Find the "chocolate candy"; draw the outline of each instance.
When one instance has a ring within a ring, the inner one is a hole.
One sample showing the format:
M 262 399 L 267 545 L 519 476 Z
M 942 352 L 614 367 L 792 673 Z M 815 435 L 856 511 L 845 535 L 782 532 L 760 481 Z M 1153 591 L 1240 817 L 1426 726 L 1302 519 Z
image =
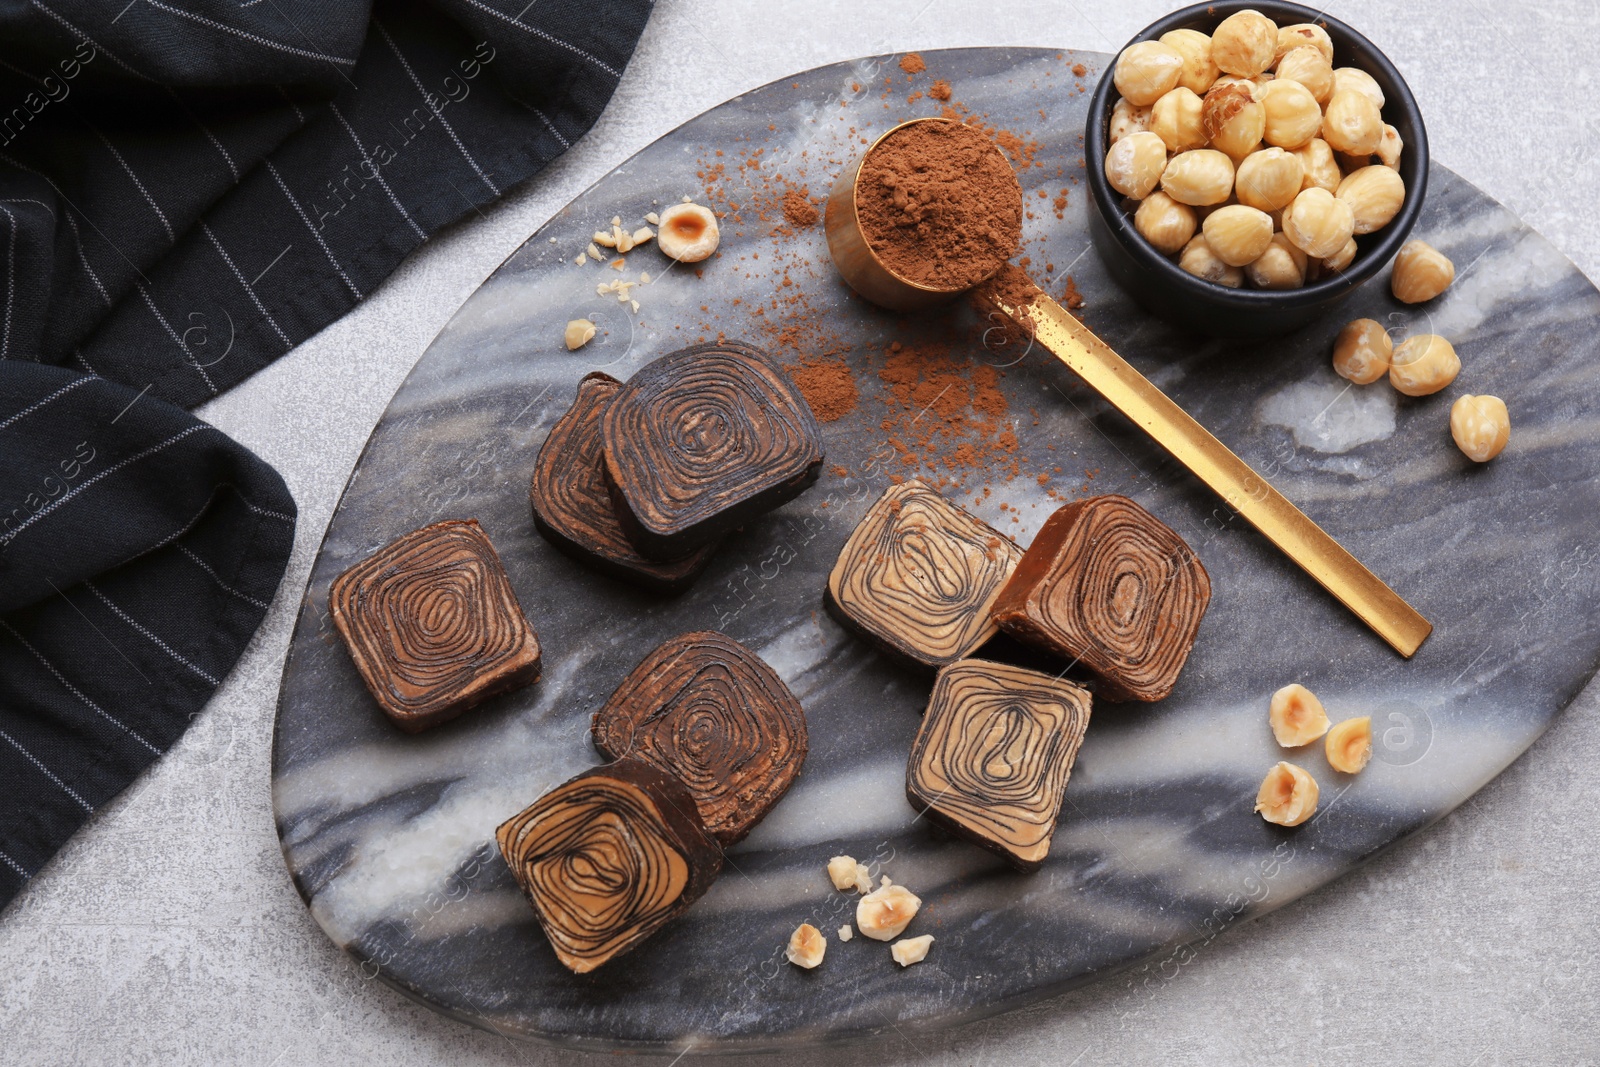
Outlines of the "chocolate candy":
M 768 813 L 796 779 L 807 752 L 807 731 L 803 709 L 783 682 L 762 659 L 733 639 L 716 631 L 684 634 L 661 645 L 633 670 L 593 718 L 592 734 L 595 747 L 609 759 L 640 759 L 676 776 L 691 792 L 705 826 L 725 846 L 739 841 Z
M 438 522 L 406 535 L 336 577 L 329 592 L 329 613 L 362 677 L 383 711 L 403 730 L 416 732 L 454 717 L 492 695 L 536 681 L 541 673 L 541 651 L 535 632 L 523 614 L 496 551 L 476 520 Z
M 574 404 L 552 428 L 538 454 L 529 494 L 536 529 L 550 542 L 579 561 L 640 586 L 662 593 L 677 593 L 688 587 L 709 561 L 715 545 L 710 543 L 677 560 L 653 561 L 640 555 L 626 536 L 614 510 L 604 478 L 600 428 L 601 416 L 623 384 L 604 372 L 593 372 L 581 379 Z
M 1087 668 L 1100 679 L 1099 696 L 1109 700 L 1155 701 L 1168 696 L 1190 651 L 1210 597 L 1210 579 L 1197 557 L 1179 535 L 1126 497 L 1109 495 L 1080 500 L 1059 509 L 1047 520 L 994 605 L 994 618 L 1007 633 Z
M 721 867 L 721 852 L 700 822 L 693 801 L 683 785 L 670 775 L 638 761 L 623 760 L 582 773 L 551 791 L 496 829 L 496 840 L 508 866 L 530 902 L 560 962 L 576 973 L 585 973 L 634 948 L 706 892 Z
M 868 512 L 846 542 L 829 577 L 824 600 L 827 608 L 838 620 L 899 659 L 934 668 L 962 659 L 998 632 L 989 614 L 992 604 L 1023 552 L 1009 539 L 916 479 L 888 489 Z
M 1037 870 L 1047 855 L 1063 801 L 1063 792 L 1089 721 L 1091 699 L 1087 691 L 1056 676 L 984 660 L 964 660 L 939 671 L 930 701 L 913 745 L 907 769 L 907 796 L 912 806 L 934 821 L 994 852 L 1022 870 Z
M 639 370 L 615 397 L 600 421 L 606 474 L 619 520 L 635 548 L 648 559 L 677 559 L 799 494 L 817 479 L 823 457 L 819 427 L 803 395 L 785 372 L 753 346 L 733 341 L 693 346 L 658 359 Z

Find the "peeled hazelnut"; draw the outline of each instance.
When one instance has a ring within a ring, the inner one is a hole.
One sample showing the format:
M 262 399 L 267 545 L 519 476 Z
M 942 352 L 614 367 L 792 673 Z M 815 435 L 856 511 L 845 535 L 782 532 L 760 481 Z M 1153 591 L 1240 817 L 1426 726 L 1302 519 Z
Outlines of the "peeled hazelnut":
M 1158 41 L 1140 41 L 1125 48 L 1116 61 L 1113 77 L 1115 85 L 1122 97 L 1139 106 L 1150 106 L 1163 95 L 1177 85 L 1184 66 L 1184 57 L 1175 49 Z
M 1135 215 L 1135 228 L 1144 238 L 1165 255 L 1175 254 L 1194 236 L 1197 223 L 1194 210 L 1189 206 L 1179 203 L 1164 192 L 1154 191 L 1141 203 Z
M 1212 42 L 1210 36 L 1202 32 L 1190 29 L 1178 29 L 1161 35 L 1159 41 L 1178 52 L 1184 58 L 1178 84 L 1201 96 L 1208 90 L 1220 73 L 1211 57 Z
M 669 207 L 660 213 L 661 223 L 656 238 L 658 246 L 664 254 L 679 262 L 692 263 L 703 261 L 716 251 L 720 237 L 716 217 L 708 208 L 692 203 L 679 203 Z
M 891 953 L 895 962 L 904 967 L 920 962 L 925 959 L 934 940 L 933 935 L 923 935 L 916 937 L 903 939 L 891 945 Z
M 1343 178 L 1331 147 L 1322 138 L 1315 138 L 1294 153 L 1301 163 L 1303 171 L 1303 188 L 1321 188 L 1331 193 L 1335 192 Z
M 827 872 L 836 890 L 845 891 L 855 888 L 857 863 L 853 857 L 847 856 L 835 856 L 828 861 Z
M 1271 19 L 1252 9 L 1246 9 L 1235 13 L 1222 21 L 1212 33 L 1212 59 L 1219 69 L 1227 73 L 1247 77 L 1259 74 L 1269 69 L 1276 58 L 1278 39 L 1278 27 Z
M 1391 357 L 1390 382 L 1399 392 L 1411 396 L 1429 395 L 1443 389 L 1453 381 L 1460 371 L 1460 360 L 1449 341 L 1439 335 L 1425 334 L 1408 338 L 1396 347 Z
M 1380 110 L 1384 107 L 1386 102 L 1384 94 L 1374 78 L 1363 69 L 1352 67 L 1342 67 L 1334 70 L 1335 92 L 1344 89 L 1350 89 L 1365 95 Z
M 1265 114 L 1264 139 L 1268 144 L 1288 149 L 1301 148 L 1317 136 L 1323 121 L 1322 110 L 1311 90 L 1297 81 L 1284 79 L 1272 82 L 1260 90 L 1261 102 Z
M 1295 81 L 1306 87 L 1320 106 L 1326 104 L 1334 90 L 1334 76 L 1331 62 L 1315 47 L 1298 47 L 1285 54 L 1277 65 L 1276 78 L 1280 81 Z
M 1384 125 L 1379 108 L 1370 98 L 1358 89 L 1336 87 L 1324 114 L 1321 137 L 1336 151 L 1361 156 L 1369 156 L 1376 152 L 1382 141 Z
M 1370 760 L 1373 748 L 1370 717 L 1360 717 L 1343 721 L 1335 725 L 1328 731 L 1325 741 L 1325 753 L 1330 766 L 1341 773 L 1354 774 L 1362 770 Z
M 1265 130 L 1266 114 L 1263 105 L 1256 100 L 1256 87 L 1250 82 L 1235 82 L 1215 87 L 1204 98 L 1202 116 L 1203 130 L 1215 149 L 1221 150 L 1235 160 L 1240 160 L 1259 145 Z
M 1283 232 L 1290 242 L 1309 256 L 1324 258 L 1337 254 L 1352 238 L 1354 231 L 1354 215 L 1350 206 L 1322 188 L 1305 189 L 1298 195 L 1283 219 Z
M 1297 826 L 1308 820 L 1315 812 L 1319 796 L 1319 789 L 1314 779 L 1303 769 L 1281 760 L 1267 775 L 1258 792 L 1255 809 L 1268 822 L 1287 827 Z
M 1282 232 L 1273 235 L 1271 244 L 1263 255 L 1245 268 L 1245 274 L 1257 288 L 1279 290 L 1298 288 L 1304 284 L 1307 270 L 1307 255 L 1291 243 Z
M 1176 201 L 1193 206 L 1221 205 L 1228 199 L 1233 189 L 1235 174 L 1233 162 L 1227 155 L 1214 149 L 1199 149 L 1178 154 L 1168 162 L 1160 180 L 1161 187 Z
M 1454 280 L 1455 270 L 1451 260 L 1425 242 L 1418 240 L 1407 241 L 1395 258 L 1391 279 L 1391 291 L 1398 300 L 1410 304 L 1420 303 L 1433 299 L 1445 291 Z
M 1179 268 L 1201 279 L 1232 288 L 1240 288 L 1244 280 L 1244 272 L 1239 268 L 1231 266 L 1221 260 L 1210 248 L 1203 235 L 1193 238 L 1184 248 L 1179 259 Z
M 1332 256 L 1319 261 L 1319 273 L 1339 273 L 1345 270 L 1350 266 L 1358 252 L 1358 247 L 1353 237 L 1339 252 Z
M 1491 395 L 1474 396 L 1469 394 L 1458 398 L 1452 406 L 1450 420 L 1452 438 L 1462 452 L 1475 462 L 1484 463 L 1496 457 L 1507 445 L 1510 431 L 1508 410 L 1503 400 Z
M 1282 58 L 1303 47 L 1313 47 L 1331 65 L 1334 53 L 1333 43 L 1330 36 L 1324 28 L 1313 23 L 1303 23 L 1280 27 L 1277 34 L 1275 65 L 1281 64 Z
M 1352 321 L 1341 330 L 1335 342 L 1332 362 L 1333 368 L 1339 375 L 1356 384 L 1369 384 L 1383 377 L 1388 373 L 1393 346 L 1385 328 L 1375 320 L 1364 318 Z
M 815 968 L 822 963 L 826 949 L 826 940 L 818 929 L 808 923 L 802 923 L 792 934 L 786 950 L 786 956 L 792 964 L 807 969 Z
M 1329 720 L 1321 703 L 1313 693 L 1297 682 L 1276 690 L 1270 702 L 1269 719 L 1276 740 L 1282 747 L 1298 747 L 1311 743 L 1324 735 L 1329 727 Z
M 1383 128 L 1383 136 L 1375 153 L 1381 164 L 1387 167 L 1398 170 L 1404 146 L 1403 140 L 1395 127 L 1386 124 Z
M 1202 121 L 1203 103 L 1202 98 L 1186 87 L 1180 85 L 1166 94 L 1156 102 L 1151 111 L 1150 130 L 1160 136 L 1169 151 L 1178 152 L 1205 147 L 1208 139 Z
M 1152 132 L 1140 132 L 1129 135 L 1110 147 L 1105 159 L 1104 168 L 1108 182 L 1117 192 L 1136 200 L 1143 200 L 1156 187 L 1167 164 L 1167 148 L 1161 137 Z
M 1203 231 L 1207 244 L 1216 256 L 1229 266 L 1242 267 L 1260 258 L 1272 241 L 1274 233 L 1272 220 L 1265 212 L 1240 204 L 1223 206 L 1209 214 L 1203 223 Z
M 1338 198 L 1351 206 L 1354 222 L 1354 234 L 1361 235 L 1371 233 L 1387 225 L 1399 212 L 1405 200 L 1405 184 L 1398 172 L 1386 166 L 1363 166 L 1349 173 L 1341 182 L 1336 192 Z
M 857 905 L 856 926 L 863 935 L 881 941 L 888 941 L 900 935 L 918 912 L 922 901 L 902 885 L 887 884 L 861 898 Z
M 1120 97 L 1113 108 L 1108 131 L 1110 144 L 1114 144 L 1133 133 L 1149 131 L 1152 113 L 1151 107 L 1139 107 Z
M 564 342 L 568 351 L 576 351 L 589 342 L 596 334 L 596 328 L 593 322 L 587 319 L 577 319 L 567 322 L 564 333 Z
M 1251 153 L 1237 167 L 1235 189 L 1238 200 L 1243 204 L 1269 213 L 1279 211 L 1294 200 L 1301 190 L 1303 179 L 1303 166 L 1297 156 L 1282 148 L 1274 147 Z

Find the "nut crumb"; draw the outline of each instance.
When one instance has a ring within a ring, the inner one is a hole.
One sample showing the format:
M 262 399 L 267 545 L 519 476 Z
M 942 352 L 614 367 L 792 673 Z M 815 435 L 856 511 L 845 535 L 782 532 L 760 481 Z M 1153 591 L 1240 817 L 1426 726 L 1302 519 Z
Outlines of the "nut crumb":
M 896 963 L 904 968 L 924 960 L 934 939 L 933 935 L 921 935 L 916 937 L 899 940 L 891 945 L 891 953 Z
M 847 942 L 853 939 L 854 933 L 853 928 L 847 924 L 839 928 L 838 933 L 838 937 L 841 942 Z
M 597 261 L 602 261 L 604 256 L 592 241 L 586 250 L 590 259 Z
M 575 264 L 581 266 L 585 264 L 588 260 L 587 253 L 580 253 L 574 260 Z
M 620 271 L 625 268 L 626 262 L 624 258 L 618 258 L 609 262 L 609 265 L 612 269 Z
M 659 217 L 657 213 L 653 211 L 646 213 L 643 217 L 645 222 L 649 223 L 651 225 L 659 225 Z
M 816 928 L 808 923 L 802 923 L 792 934 L 786 950 L 786 956 L 792 964 L 807 969 L 815 968 L 822 963 L 826 948 L 826 940 Z
M 576 351 L 589 342 L 596 334 L 596 327 L 589 319 L 582 318 L 569 321 L 565 327 L 564 336 L 565 347 L 570 351 Z

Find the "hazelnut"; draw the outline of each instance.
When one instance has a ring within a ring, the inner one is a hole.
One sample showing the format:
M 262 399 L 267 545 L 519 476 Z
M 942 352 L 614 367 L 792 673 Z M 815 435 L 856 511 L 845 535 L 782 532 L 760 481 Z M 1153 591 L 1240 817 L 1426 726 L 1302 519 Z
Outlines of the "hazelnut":
M 1291 243 L 1309 256 L 1323 258 L 1335 255 L 1351 240 L 1354 230 L 1354 217 L 1351 207 L 1322 188 L 1305 189 L 1298 195 L 1283 219 L 1283 233 Z
M 1197 235 L 1185 246 L 1179 258 L 1179 268 L 1206 281 L 1232 288 L 1240 288 L 1244 280 L 1244 271 L 1223 262 L 1210 248 L 1203 235 Z
M 1212 33 L 1212 58 L 1217 67 L 1225 73 L 1246 77 L 1257 75 L 1269 69 L 1276 58 L 1278 39 L 1278 26 L 1270 19 L 1254 9 L 1246 9 L 1235 13 L 1222 21 Z
M 1273 147 L 1249 154 L 1237 167 L 1235 190 L 1240 203 L 1269 213 L 1279 211 L 1294 200 L 1301 190 L 1303 179 L 1303 166 L 1298 157 L 1282 148 Z
M 1314 779 L 1303 769 L 1287 762 L 1280 761 L 1267 775 L 1258 792 L 1255 809 L 1268 822 L 1288 827 L 1301 825 L 1314 815 L 1319 797 L 1319 789 Z
M 1326 757 L 1331 767 L 1340 773 L 1353 774 L 1360 772 L 1370 760 L 1373 748 L 1370 717 L 1364 716 L 1343 721 L 1331 727 L 1326 736 L 1324 745 Z
M 1433 299 L 1445 291 L 1454 280 L 1455 270 L 1452 261 L 1422 240 L 1411 240 L 1405 244 L 1395 258 L 1391 279 L 1391 290 L 1396 299 L 1408 304 L 1422 303 Z
M 1356 384 L 1370 384 L 1385 376 L 1389 370 L 1393 346 L 1385 328 L 1374 319 L 1362 318 L 1348 323 L 1337 336 L 1334 347 L 1332 365 L 1337 374 Z
M 1398 170 L 1403 151 L 1404 143 L 1397 129 L 1391 125 L 1384 124 L 1383 134 L 1375 154 L 1382 165 Z
M 1230 266 L 1242 267 L 1259 259 L 1271 243 L 1274 235 L 1272 219 L 1264 212 L 1252 207 L 1240 204 L 1221 207 L 1208 215 L 1203 224 L 1203 232 L 1208 246 L 1217 257 Z
M 1448 386 L 1458 374 L 1461 366 L 1459 358 L 1449 341 L 1439 335 L 1425 334 L 1408 338 L 1395 348 L 1391 356 L 1390 382 L 1399 392 L 1411 396 L 1430 395 Z
M 1156 133 L 1146 131 L 1132 134 L 1112 145 L 1106 156 L 1104 165 L 1106 177 L 1113 188 L 1124 195 L 1139 201 L 1149 195 L 1159 182 L 1168 161 L 1166 145 Z
M 1279 79 L 1262 88 L 1260 92 L 1265 121 L 1263 137 L 1268 144 L 1288 149 L 1301 148 L 1317 136 L 1323 121 L 1322 111 L 1311 90 L 1297 81 Z
M 1119 98 L 1113 109 L 1108 128 L 1109 142 L 1112 146 L 1122 139 L 1134 133 L 1147 131 L 1150 127 L 1152 112 L 1151 107 L 1137 107 L 1123 98 Z
M 1334 88 L 1334 74 L 1330 61 L 1315 47 L 1298 47 L 1285 54 L 1277 65 L 1276 79 L 1280 81 L 1296 81 L 1309 90 L 1319 106 L 1325 105 L 1330 98 Z
M 1318 262 L 1318 273 L 1341 273 L 1350 266 L 1358 252 L 1358 246 L 1353 237 L 1339 252 Z
M 1135 228 L 1144 238 L 1165 255 L 1176 254 L 1193 237 L 1197 224 L 1194 209 L 1180 203 L 1162 191 L 1155 191 L 1141 203 L 1135 215 Z
M 1203 103 L 1202 98 L 1186 87 L 1179 86 L 1166 94 L 1154 104 L 1151 114 L 1150 130 L 1159 136 L 1172 153 L 1205 147 L 1208 140 L 1202 121 Z
M 1246 275 L 1257 288 L 1279 290 L 1298 288 L 1304 284 L 1307 267 L 1307 255 L 1291 243 L 1282 232 L 1273 236 L 1271 244 L 1262 256 L 1245 268 Z
M 596 336 L 596 328 L 593 322 L 586 318 L 572 320 L 567 323 L 564 332 L 564 341 L 566 348 L 570 351 L 575 351 L 581 348 Z
M 1350 89 L 1365 95 L 1380 110 L 1386 105 L 1385 95 L 1373 77 L 1365 71 L 1355 67 L 1341 67 L 1334 70 L 1335 93 L 1342 89 Z
M 1198 149 L 1175 155 L 1167 164 L 1160 178 L 1161 187 L 1178 202 L 1195 206 L 1222 204 L 1228 199 L 1233 189 L 1235 173 L 1233 162 L 1227 155 L 1214 149 Z
M 1211 57 L 1212 42 L 1210 36 L 1202 32 L 1190 29 L 1178 29 L 1161 35 L 1159 41 L 1178 52 L 1184 58 L 1178 84 L 1201 96 L 1208 90 L 1220 73 Z
M 921 900 L 903 886 L 887 884 L 862 897 L 857 903 L 856 926 L 863 935 L 876 940 L 888 941 L 900 935 L 920 909 Z
M 804 923 L 795 929 L 787 945 L 786 955 L 790 963 L 805 969 L 813 969 L 822 963 L 826 949 L 826 940 L 818 929 L 808 923 Z
M 1337 198 L 1350 206 L 1354 221 L 1354 234 L 1361 235 L 1371 233 L 1387 225 L 1399 212 L 1405 200 L 1405 183 L 1397 171 L 1381 165 L 1362 167 L 1349 173 L 1340 183 L 1336 192 Z
M 1303 147 L 1294 151 L 1301 163 L 1304 175 L 1302 188 L 1321 188 L 1331 193 L 1335 192 L 1343 177 L 1331 147 L 1322 138 L 1314 138 Z
M 1336 87 L 1329 101 L 1324 115 L 1321 137 L 1336 151 L 1361 156 L 1369 156 L 1376 152 L 1382 140 L 1384 125 L 1379 108 L 1370 97 L 1357 89 Z
M 1330 36 L 1324 28 L 1313 23 L 1302 23 L 1282 27 L 1278 30 L 1275 54 L 1275 65 L 1281 64 L 1283 58 L 1294 51 L 1304 47 L 1312 47 L 1331 65 L 1334 54 L 1334 47 Z
M 1214 86 L 1204 98 L 1202 115 L 1203 129 L 1213 147 L 1226 153 L 1234 160 L 1242 159 L 1259 145 L 1265 130 L 1266 115 L 1264 107 L 1256 99 L 1256 87 L 1250 82 L 1234 82 L 1226 85 Z
M 891 953 L 894 961 L 902 967 L 906 967 L 924 960 L 934 939 L 933 935 L 922 935 L 917 937 L 902 939 L 891 945 Z
M 716 217 L 708 208 L 692 203 L 673 204 L 660 213 L 661 221 L 656 238 L 657 246 L 669 257 L 683 263 L 702 262 L 716 251 L 720 236 Z
M 1452 406 L 1450 417 L 1451 436 L 1460 450 L 1473 461 L 1483 463 L 1495 458 L 1507 445 L 1510 431 L 1508 410 L 1503 400 L 1491 395 L 1474 396 L 1469 394 L 1458 398 Z
M 1114 70 L 1114 83 L 1122 97 L 1139 106 L 1149 106 L 1177 85 L 1184 68 L 1184 57 L 1175 49 L 1158 41 L 1141 41 L 1127 47 L 1118 58 Z
M 1329 721 L 1322 704 L 1312 692 L 1297 682 L 1278 689 L 1272 696 L 1269 709 L 1269 720 L 1276 740 L 1282 747 L 1299 747 L 1310 743 L 1323 736 L 1329 726 Z

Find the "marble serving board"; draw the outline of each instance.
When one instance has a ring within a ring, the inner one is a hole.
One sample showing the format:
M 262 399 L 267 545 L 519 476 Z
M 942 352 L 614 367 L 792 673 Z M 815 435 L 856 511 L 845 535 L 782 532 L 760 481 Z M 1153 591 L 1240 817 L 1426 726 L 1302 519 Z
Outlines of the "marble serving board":
M 1107 281 L 1089 246 L 1080 144 L 1088 93 L 1110 57 L 1033 48 L 927 52 L 925 73 L 907 75 L 895 55 L 821 68 L 751 91 L 688 122 L 617 168 L 543 226 L 462 306 L 399 390 L 351 476 L 310 577 L 282 684 L 274 754 L 273 799 L 286 862 L 316 921 L 372 973 L 439 1011 L 502 1033 L 582 1046 L 731 1050 L 788 1045 L 973 1020 L 1133 965 L 1183 962 L 1185 948 L 1315 889 L 1456 807 L 1524 750 L 1586 683 L 1600 658 L 1594 519 L 1600 512 L 1600 294 L 1548 243 L 1467 182 L 1436 166 L 1418 231 L 1461 268 L 1453 289 L 1426 308 L 1397 305 L 1380 277 L 1330 318 L 1289 337 L 1249 344 L 1189 338 L 1140 311 Z M 1163 703 L 1097 706 L 1044 870 L 1023 875 L 920 821 L 903 796 L 904 763 L 930 684 L 845 632 L 820 608 L 825 576 L 849 532 L 893 474 L 914 471 L 886 441 L 893 398 L 880 378 L 887 343 L 947 339 L 961 359 L 998 366 L 1018 469 L 949 469 L 951 494 L 1025 545 L 1055 506 L 1089 492 L 1124 492 L 1167 521 L 1199 551 L 1216 590 L 1185 674 Z M 1437 628 L 1413 661 L 1402 660 L 1125 421 L 1041 352 L 976 345 L 965 309 L 902 319 L 866 307 L 830 271 L 821 228 L 789 226 L 771 202 L 777 176 L 820 197 L 845 159 L 889 125 L 940 109 L 926 93 L 937 77 L 982 121 L 1012 131 L 1031 214 L 1025 225 L 1030 268 L 1058 294 L 1072 275 L 1089 324 L 1415 605 Z M 668 636 L 715 627 L 757 649 L 800 697 L 810 722 L 810 755 L 796 787 L 728 860 L 711 892 L 641 949 L 582 979 L 560 967 L 491 843 L 494 826 L 599 757 L 587 738 L 591 713 L 649 650 Z M 625 378 L 650 360 L 716 331 L 770 344 L 797 294 L 810 310 L 797 345 L 843 354 L 861 388 L 855 410 L 823 426 L 829 460 L 819 485 L 727 541 L 691 592 L 671 600 L 639 593 L 568 560 L 534 532 L 525 495 L 537 448 L 591 369 Z M 420 736 L 403 735 L 381 718 L 327 619 L 329 581 L 388 541 L 428 522 L 471 516 L 483 522 L 544 645 L 544 679 Z M 1373 715 L 1377 757 L 1358 778 L 1334 775 L 1316 748 L 1293 756 L 1322 782 L 1319 816 L 1291 832 L 1250 813 L 1262 775 L 1282 756 L 1265 721 L 1270 692 L 1296 679 L 1318 691 L 1334 717 Z M 1452 339 L 1465 367 L 1452 389 L 1420 401 L 1335 378 L 1327 359 L 1335 330 L 1358 315 Z M 687 193 L 726 210 L 722 255 L 697 270 L 672 269 L 652 247 L 632 252 L 624 272 L 572 259 L 616 215 L 628 224 Z M 936 935 L 928 961 L 901 971 L 880 942 L 831 940 L 853 914 L 854 896 L 833 892 L 822 867 L 846 852 L 917 891 L 926 905 L 909 932 Z M 1486 467 L 1469 464 L 1448 438 L 1448 405 L 1464 391 L 1505 397 L 1514 426 L 1510 449 Z M 827 962 L 813 973 L 787 966 L 780 949 L 802 920 L 829 933 Z M 576 354 L 560 345 L 565 322 L 589 313 L 603 333 Z M 594 287 L 646 270 L 637 313 Z

